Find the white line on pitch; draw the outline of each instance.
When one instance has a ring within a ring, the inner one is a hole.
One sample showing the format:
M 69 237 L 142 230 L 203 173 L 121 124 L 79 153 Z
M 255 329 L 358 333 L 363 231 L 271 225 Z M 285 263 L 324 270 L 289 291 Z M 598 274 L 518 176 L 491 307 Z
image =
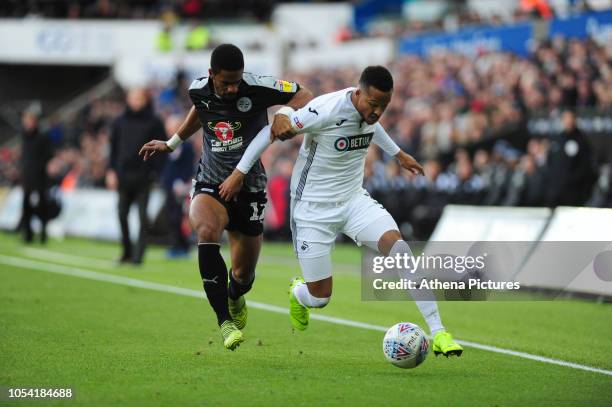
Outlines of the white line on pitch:
M 100 268 L 105 269 L 119 267 L 113 261 L 90 257 L 81 256 L 45 249 L 40 249 L 27 247 L 20 250 L 27 257 L 32 257 L 44 260 L 54 260 L 60 263 L 66 263 L 71 265 Z M 259 264 L 278 264 L 299 269 L 298 260 L 285 257 L 266 255 L 263 254 L 259 256 Z M 334 272 L 337 272 L 348 275 L 358 277 L 360 276 L 360 266 L 356 264 L 351 265 L 347 263 L 342 263 L 338 264 L 334 263 Z M 161 260 L 166 260 L 164 253 L 152 253 L 147 256 L 148 259 Z M 231 257 L 229 251 L 222 251 L 223 256 L 227 258 Z M 193 260 L 197 260 L 197 255 L 191 255 L 188 259 Z
M 205 298 L 202 291 L 173 286 L 99 272 L 21 258 L 8 256 L 0 255 L 0 263 L 21 268 L 32 269 L 111 283 L 192 297 Z M 541 362 L 612 376 L 612 370 L 608 370 L 541 356 L 487 345 L 469 341 L 457 341 L 463 345 L 496 353 L 504 354 Z M 382 326 L 310 313 L 312 319 L 324 321 L 330 323 L 384 332 L 388 329 Z M 288 309 L 281 307 L 248 300 L 249 307 L 277 313 L 288 314 Z
M 111 268 L 115 266 L 114 262 L 107 260 L 97 258 L 77 256 L 45 249 L 41 249 L 27 247 L 20 250 L 28 257 L 36 257 L 40 258 L 42 257 L 49 260 L 55 260 L 58 262 L 65 262 L 80 266 L 82 265 L 92 267 L 107 268 Z

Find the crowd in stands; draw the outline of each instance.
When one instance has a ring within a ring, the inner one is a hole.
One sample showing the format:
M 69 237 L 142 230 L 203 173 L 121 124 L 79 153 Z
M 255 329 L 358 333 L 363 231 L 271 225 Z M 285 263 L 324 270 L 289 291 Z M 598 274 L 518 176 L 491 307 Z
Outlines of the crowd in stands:
M 612 107 L 612 47 L 604 48 L 592 42 L 558 39 L 537 45 L 531 58 L 527 59 L 504 53 L 484 54 L 472 59 L 455 54 L 441 54 L 426 60 L 410 56 L 403 57 L 389 64 L 395 79 L 394 96 L 380 122 L 400 146 L 424 164 L 426 177 L 415 177 L 400 169 L 396 162 L 375 147 L 370 148 L 365 170 L 365 186 L 395 217 L 407 233 L 419 238 L 426 238 L 434 226 L 444 206 L 449 203 L 480 205 L 539 206 L 574 205 L 612 206 L 610 187 L 610 164 L 599 162 L 591 153 L 588 141 L 575 126 L 575 112 L 588 107 L 609 112 Z M 47 167 L 51 176 L 64 189 L 83 187 L 104 187 L 109 150 L 109 127 L 125 107 L 122 92 L 117 92 L 101 99 L 94 100 L 70 122 L 56 124 L 51 130 L 57 143 L 56 154 Z M 272 236 L 287 238 L 289 179 L 301 140 L 297 138 L 283 143 L 276 143 L 264 153 L 262 159 L 269 175 L 270 208 L 267 217 Z M 305 85 L 317 95 L 355 85 L 360 72 L 351 68 L 301 74 L 289 72 L 284 77 Z M 174 115 L 184 115 L 190 104 L 185 91 L 190 80 L 179 75 L 175 83 L 164 89 L 150 89 L 156 109 L 164 121 Z M 524 122 L 535 112 L 549 114 L 562 122 L 562 137 L 530 137 Z M 16 150 L 3 149 L 0 177 L 16 184 L 18 174 L 8 163 L 18 158 Z M 191 138 L 196 153 L 201 147 L 201 136 Z M 570 159 L 559 161 L 561 152 Z
M 343 39 L 357 38 L 364 35 L 370 37 L 385 36 L 383 37 L 394 36 L 398 37 L 428 32 L 437 32 L 444 31 L 451 32 L 467 27 L 490 26 L 499 26 L 511 23 L 518 23 L 534 19 L 548 19 L 594 11 L 600 11 L 610 6 L 597 1 L 585 0 L 552 1 L 546 0 L 514 0 L 514 7 L 509 8 L 505 5 L 496 12 L 487 7 L 483 10 L 478 8 L 478 5 L 471 7 L 461 2 L 449 2 L 440 14 L 439 18 L 419 19 L 407 12 L 408 18 L 402 19 L 383 19 L 370 25 L 365 33 L 348 32 Z M 416 8 L 420 6 L 413 3 Z
M 168 12 L 173 13 L 184 19 L 202 18 L 211 19 L 228 19 L 228 9 L 232 12 L 231 19 L 248 18 L 263 21 L 268 19 L 275 1 L 269 0 L 251 0 L 247 1 L 237 0 L 3 0 L 0 4 L 0 17 L 37 17 L 79 19 L 156 19 Z
M 274 7 L 280 3 L 301 2 L 292 0 L 105 0 L 5 0 L 0 3 L 0 17 L 27 18 L 104 19 L 159 19 L 164 23 L 156 39 L 156 48 L 161 52 L 168 52 L 178 49 L 190 51 L 214 48 L 217 43 L 209 28 L 210 21 L 240 20 L 264 23 L 270 22 Z M 465 27 L 492 26 L 514 23 L 535 19 L 547 19 L 592 11 L 600 11 L 611 7 L 598 0 L 563 0 L 559 1 L 539 0 L 515 0 L 510 7 L 504 6 L 498 15 L 488 7 L 462 2 L 449 1 L 433 5 L 438 8 L 437 17 L 413 15 L 410 11 L 402 13 L 403 18 L 398 18 L 398 1 L 389 0 L 387 5 L 382 4 L 383 12 L 359 30 L 351 24 L 341 28 L 333 35 L 336 41 L 341 42 L 367 37 L 400 37 L 429 32 L 453 32 Z M 188 29 L 185 38 L 176 39 L 176 27 L 181 24 Z M 417 8 L 422 7 L 417 0 L 409 4 Z M 262 47 L 261 43 L 253 41 L 253 48 Z M 290 43 L 289 47 L 295 47 L 296 43 Z M 231 17 L 227 14 L 231 9 Z
M 129 0 L 4 0 L 0 5 L 0 17 L 26 17 L 108 19 L 120 18 L 125 19 L 156 19 L 170 12 L 183 19 L 228 19 L 227 11 L 231 10 L 233 19 L 248 19 L 265 22 L 269 21 L 273 7 L 279 3 L 300 2 L 292 0 Z M 393 23 L 376 25 L 368 35 L 398 35 L 423 31 L 454 29 L 461 27 L 486 24 L 491 25 L 520 21 L 532 18 L 550 18 L 555 16 L 601 9 L 603 2 L 596 0 L 574 0 L 560 1 L 538 0 L 516 0 L 512 14 L 504 16 L 458 2 L 451 1 L 439 11 L 444 11 L 440 18 L 428 19 L 427 21 L 416 19 L 408 13 L 408 19 L 402 20 L 396 18 L 380 19 Z M 319 4 L 326 0 L 318 0 Z
M 537 206 L 578 205 L 611 206 L 609 163 L 598 162 L 598 157 L 590 152 L 590 145 L 575 127 L 575 114 L 588 108 L 610 113 L 612 106 L 612 48 L 603 48 L 590 41 L 566 41 L 560 38 L 537 46 L 531 58 L 526 59 L 504 53 L 484 54 L 474 59 L 454 54 L 442 54 L 426 60 L 415 57 L 404 57 L 390 64 L 395 79 L 394 98 L 380 121 L 402 148 L 425 164 L 426 177 L 415 177 L 399 168 L 396 163 L 376 148 L 371 148 L 367 161 L 365 186 L 400 222 L 411 226 L 416 237 L 427 237 L 447 203 L 481 205 Z M 352 69 L 314 72 L 306 75 L 292 74 L 287 75 L 308 87 L 317 95 L 356 84 L 359 72 Z M 524 125 L 528 117 L 535 113 L 549 115 L 558 119 L 564 132 L 549 138 L 531 137 Z M 296 155 L 299 144 L 276 144 L 267 152 L 273 157 L 287 157 L 292 161 Z M 572 174 L 567 171 L 566 165 L 577 165 Z M 559 162 L 559 156 L 565 156 L 570 162 Z

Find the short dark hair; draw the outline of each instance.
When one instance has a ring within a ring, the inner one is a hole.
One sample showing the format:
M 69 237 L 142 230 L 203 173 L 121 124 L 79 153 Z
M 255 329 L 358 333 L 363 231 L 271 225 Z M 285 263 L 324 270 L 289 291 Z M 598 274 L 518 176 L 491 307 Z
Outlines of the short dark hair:
M 221 44 L 214 49 L 211 56 L 211 68 L 213 72 L 217 73 L 222 70 L 231 71 L 237 71 L 244 68 L 244 59 L 241 50 L 236 46 L 232 44 Z
M 359 83 L 362 88 L 367 89 L 370 85 L 383 92 L 390 92 L 393 88 L 393 79 L 391 74 L 388 69 L 382 66 L 378 65 L 379 66 L 369 66 L 364 69 L 359 79 Z

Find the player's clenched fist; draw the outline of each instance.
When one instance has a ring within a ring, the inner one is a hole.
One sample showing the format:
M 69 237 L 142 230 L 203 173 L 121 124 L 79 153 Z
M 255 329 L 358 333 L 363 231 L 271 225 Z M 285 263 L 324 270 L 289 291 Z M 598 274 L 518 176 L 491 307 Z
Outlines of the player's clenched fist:
M 424 171 L 422 166 L 410 155 L 402 151 L 401 151 L 396 155 L 396 159 L 397 159 L 401 167 L 411 172 L 416 175 L 424 175 Z
M 168 153 L 172 151 L 165 141 L 155 140 L 146 143 L 139 151 L 139 155 L 142 156 L 144 161 L 146 161 L 151 157 L 157 152 L 163 152 Z
M 282 140 L 286 140 L 291 138 L 296 134 L 292 127 L 290 118 L 283 114 L 278 114 L 274 116 L 274 120 L 270 130 L 271 140 L 273 142 L 277 139 Z

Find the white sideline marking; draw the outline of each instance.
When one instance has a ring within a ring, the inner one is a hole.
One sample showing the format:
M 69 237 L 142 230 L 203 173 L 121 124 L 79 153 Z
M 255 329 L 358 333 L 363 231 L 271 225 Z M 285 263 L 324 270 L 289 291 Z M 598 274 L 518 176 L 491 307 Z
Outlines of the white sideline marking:
M 33 257 L 44 258 L 61 262 L 71 263 L 78 266 L 84 266 L 104 268 L 111 268 L 116 265 L 111 261 L 88 257 L 84 257 L 67 254 L 46 249 L 42 249 L 26 247 L 20 250 L 29 257 Z
M 108 269 L 120 266 L 111 261 L 98 258 L 79 256 L 51 250 L 25 247 L 20 250 L 28 257 L 35 257 L 43 260 L 47 259 L 62 263 L 66 263 L 77 266 L 94 267 Z M 266 255 L 259 255 L 259 264 L 279 264 L 291 267 L 300 268 L 297 259 L 289 259 L 285 257 Z M 350 275 L 360 277 L 360 267 L 358 264 L 338 263 L 334 263 L 334 272 Z M 168 260 L 163 253 L 153 253 L 147 255 L 147 259 L 154 260 Z M 222 249 L 222 255 L 226 258 L 230 258 L 230 252 Z M 197 261 L 197 253 L 189 256 L 188 259 Z
M 15 257 L 0 255 L 0 263 L 21 268 L 37 270 L 83 278 L 156 291 L 176 294 L 190 297 L 205 298 L 202 291 L 156 283 L 132 278 L 55 264 Z M 527 359 L 606 375 L 612 375 L 612 371 L 565 361 L 487 345 L 469 341 L 457 341 L 462 345 L 478 349 Z M 310 313 L 312 319 L 318 320 L 341 325 L 383 332 L 387 331 L 386 327 L 350 320 Z M 267 311 L 284 314 L 288 313 L 287 308 L 253 301 L 247 301 L 250 307 Z

